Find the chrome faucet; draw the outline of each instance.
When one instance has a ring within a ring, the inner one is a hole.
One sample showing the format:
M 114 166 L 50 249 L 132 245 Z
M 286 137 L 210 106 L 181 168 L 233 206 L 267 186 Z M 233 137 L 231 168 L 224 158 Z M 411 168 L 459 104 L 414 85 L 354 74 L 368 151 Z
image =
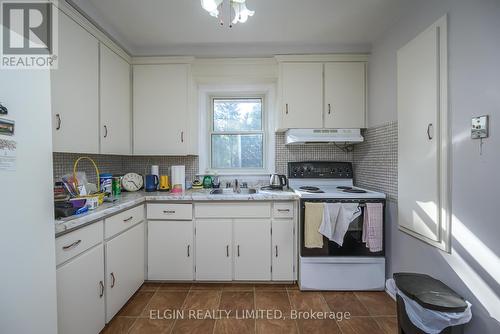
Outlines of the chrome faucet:
M 237 193 L 241 193 L 241 191 L 238 179 L 235 179 L 233 185 L 233 192 Z

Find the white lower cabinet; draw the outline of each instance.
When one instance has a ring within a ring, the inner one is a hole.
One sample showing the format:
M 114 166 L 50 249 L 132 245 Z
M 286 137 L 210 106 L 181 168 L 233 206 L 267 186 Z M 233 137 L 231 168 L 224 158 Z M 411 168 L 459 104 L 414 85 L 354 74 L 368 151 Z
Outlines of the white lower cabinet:
M 193 244 L 193 223 L 190 219 L 189 221 L 148 221 L 148 280 L 193 280 L 194 263 L 193 262 L 194 255 Z
M 268 219 L 238 219 L 234 221 L 234 243 L 235 247 L 234 252 L 235 256 L 234 265 L 234 280 L 271 280 L 271 221 Z
M 59 333 L 68 334 L 95 334 L 100 332 L 105 325 L 104 278 L 104 256 L 102 243 L 75 258 L 57 269 L 57 287 L 58 327 Z
M 107 293 L 106 304 L 106 320 L 110 321 L 113 317 L 144 282 L 144 260 L 145 256 L 144 251 L 145 234 L 144 227 L 144 222 L 141 223 L 106 242 L 105 247 L 106 269 L 106 289 Z
M 272 220 L 272 280 L 277 281 L 281 280 L 286 281 L 294 280 L 294 234 L 294 223 L 293 219 Z
M 206 220 L 196 220 L 196 280 L 232 280 L 232 221 L 225 219 L 206 219 Z

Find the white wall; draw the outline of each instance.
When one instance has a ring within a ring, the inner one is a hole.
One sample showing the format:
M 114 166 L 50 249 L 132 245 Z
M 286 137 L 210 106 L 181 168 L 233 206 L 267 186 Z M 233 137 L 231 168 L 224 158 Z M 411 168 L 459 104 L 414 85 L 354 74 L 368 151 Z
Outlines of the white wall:
M 40 70 L 0 70 L 0 101 L 9 108 L 9 117 L 16 121 L 15 139 L 17 143 L 17 171 L 0 171 L 0 333 L 28 333 L 51 334 L 57 333 L 54 221 L 52 197 L 52 149 L 50 95 L 50 76 L 48 71 Z
M 453 215 L 452 230 L 452 255 L 444 253 L 397 230 L 396 204 L 390 202 L 388 238 L 389 275 L 399 271 L 424 272 L 442 280 L 473 303 L 473 320 L 467 328 L 467 333 L 500 333 L 500 227 L 498 209 L 500 201 L 497 194 L 500 183 L 500 137 L 499 133 L 500 95 L 500 0 L 444 0 L 440 1 L 420 0 L 412 3 L 400 21 L 388 31 L 374 45 L 370 62 L 369 85 L 369 127 L 397 119 L 396 98 L 396 51 L 429 25 L 447 12 L 449 16 L 449 100 L 452 135 L 452 211 Z M 471 117 L 489 113 L 491 122 L 490 137 L 484 141 L 483 155 L 479 155 L 479 142 L 470 139 L 470 129 Z

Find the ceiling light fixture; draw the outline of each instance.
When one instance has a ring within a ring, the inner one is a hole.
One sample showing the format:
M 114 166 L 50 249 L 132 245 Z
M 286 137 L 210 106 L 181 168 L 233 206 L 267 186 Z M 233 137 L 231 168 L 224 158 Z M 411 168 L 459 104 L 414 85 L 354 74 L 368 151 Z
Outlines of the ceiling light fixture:
M 254 15 L 255 11 L 249 10 L 246 6 L 246 0 L 201 0 L 201 4 L 202 8 L 206 10 L 212 16 L 218 18 L 221 26 L 224 26 L 224 17 L 223 13 L 226 12 L 230 22 L 229 26 L 231 29 L 233 25 L 239 22 L 243 23 L 247 21 L 249 17 Z

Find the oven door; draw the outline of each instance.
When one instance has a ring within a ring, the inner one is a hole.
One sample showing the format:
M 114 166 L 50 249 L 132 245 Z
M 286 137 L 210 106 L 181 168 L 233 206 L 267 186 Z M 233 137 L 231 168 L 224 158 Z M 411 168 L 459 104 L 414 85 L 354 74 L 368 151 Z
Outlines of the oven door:
M 363 224 L 364 210 L 366 209 L 364 203 L 368 202 L 373 203 L 379 202 L 383 204 L 384 210 L 383 215 L 385 216 L 385 200 L 377 199 L 350 200 L 328 199 L 319 199 L 317 200 L 311 199 L 301 200 L 300 223 L 300 233 L 301 255 L 303 257 L 324 257 L 347 256 L 358 256 L 362 257 L 373 256 L 384 256 L 385 253 L 385 217 L 383 227 L 384 231 L 384 239 L 382 252 L 372 252 L 366 247 L 366 243 L 362 242 Z M 351 222 L 344 238 L 342 247 L 323 236 L 323 248 L 307 248 L 304 246 L 305 202 L 329 202 L 327 203 L 340 202 L 359 203 L 362 211 L 361 215 Z

